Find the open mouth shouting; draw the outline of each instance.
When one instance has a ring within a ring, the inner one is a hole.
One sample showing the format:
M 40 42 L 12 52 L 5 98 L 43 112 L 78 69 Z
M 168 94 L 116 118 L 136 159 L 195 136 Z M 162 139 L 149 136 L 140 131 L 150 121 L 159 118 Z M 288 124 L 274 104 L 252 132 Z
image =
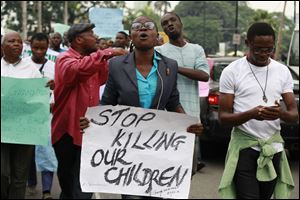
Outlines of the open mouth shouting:
M 140 33 L 139 38 L 141 40 L 146 40 L 150 37 L 149 36 L 147 33 L 143 32 L 144 33 Z

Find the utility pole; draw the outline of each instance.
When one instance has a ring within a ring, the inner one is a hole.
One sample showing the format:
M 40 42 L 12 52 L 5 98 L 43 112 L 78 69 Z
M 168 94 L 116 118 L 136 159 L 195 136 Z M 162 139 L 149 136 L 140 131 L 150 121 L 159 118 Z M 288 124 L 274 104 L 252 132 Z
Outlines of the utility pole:
M 64 1 L 64 24 L 66 24 L 67 26 L 68 22 L 68 1 Z
M 22 15 L 22 25 L 23 39 L 26 40 L 27 40 L 27 1 L 21 1 Z
M 294 24 L 296 24 L 296 1 L 294 1 Z
M 286 2 L 285 0 L 284 5 L 283 12 L 281 17 L 279 30 L 278 31 L 278 37 L 276 46 L 275 57 L 274 55 L 275 60 L 279 60 L 281 47 L 282 37 L 282 31 L 284 24 L 285 12 L 287 0 Z
M 38 6 L 38 30 L 36 31 L 41 32 L 42 32 L 42 1 L 39 1 L 37 2 Z

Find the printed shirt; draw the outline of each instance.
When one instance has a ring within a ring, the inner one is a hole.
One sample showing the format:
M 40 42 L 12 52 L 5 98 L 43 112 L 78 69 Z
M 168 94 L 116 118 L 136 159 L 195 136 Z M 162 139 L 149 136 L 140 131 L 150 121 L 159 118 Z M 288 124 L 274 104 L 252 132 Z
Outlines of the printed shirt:
M 157 78 L 158 76 L 156 72 L 157 72 L 158 62 L 161 58 L 156 55 L 156 53 L 154 53 L 153 64 L 152 68 L 147 77 L 145 78 L 136 68 L 136 72 L 137 78 L 138 88 L 140 103 L 141 107 L 146 108 L 150 108 L 152 104 L 152 102 L 156 92 L 157 82 Z
M 82 135 L 80 132 L 79 121 L 80 117 L 84 117 L 88 106 L 90 107 L 99 105 L 99 87 L 105 83 L 107 79 L 108 73 L 107 59 L 109 59 L 112 55 L 111 49 L 107 49 L 103 51 L 98 51 L 93 53 L 88 56 L 83 56 L 71 48 L 58 56 L 56 63 L 55 68 L 55 87 L 54 91 L 55 103 L 53 109 L 52 132 L 52 144 L 54 144 L 66 133 L 70 135 L 73 139 L 73 144 L 81 146 L 82 142 Z
M 167 57 L 177 61 L 179 67 L 189 68 L 195 70 L 201 70 L 209 74 L 209 69 L 208 65 L 203 48 L 197 44 L 187 43 L 182 47 L 178 47 L 173 45 L 169 43 L 164 44 L 164 45 L 156 47 L 156 50 L 163 55 Z M 178 73 L 177 87 L 179 91 L 180 95 L 180 102 L 184 109 L 188 115 L 193 116 L 199 118 L 200 112 L 200 106 L 198 86 L 198 81 L 193 80 Z

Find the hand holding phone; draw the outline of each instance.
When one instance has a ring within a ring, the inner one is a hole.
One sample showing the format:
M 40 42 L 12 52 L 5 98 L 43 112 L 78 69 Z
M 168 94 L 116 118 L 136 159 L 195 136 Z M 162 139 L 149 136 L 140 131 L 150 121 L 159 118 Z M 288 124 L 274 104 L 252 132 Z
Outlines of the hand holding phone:
M 280 118 L 280 114 L 281 110 L 280 103 L 276 100 L 272 106 L 268 106 L 264 107 L 263 111 L 261 113 L 263 114 L 261 114 L 265 121 L 266 120 L 275 120 L 279 118 Z

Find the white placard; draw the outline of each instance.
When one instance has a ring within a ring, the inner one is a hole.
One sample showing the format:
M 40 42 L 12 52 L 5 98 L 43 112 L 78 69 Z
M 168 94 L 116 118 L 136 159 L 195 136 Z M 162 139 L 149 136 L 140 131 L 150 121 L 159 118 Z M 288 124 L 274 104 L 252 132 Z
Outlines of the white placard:
M 83 192 L 96 192 L 126 194 L 145 196 L 151 196 L 167 198 L 177 198 L 184 199 L 188 198 L 190 188 L 194 143 L 195 134 L 187 133 L 186 129 L 189 125 L 197 123 L 197 118 L 178 113 L 124 106 L 96 106 L 98 107 L 88 108 L 86 116 L 90 121 L 90 127 L 86 129 L 83 138 L 81 157 L 80 181 Z

